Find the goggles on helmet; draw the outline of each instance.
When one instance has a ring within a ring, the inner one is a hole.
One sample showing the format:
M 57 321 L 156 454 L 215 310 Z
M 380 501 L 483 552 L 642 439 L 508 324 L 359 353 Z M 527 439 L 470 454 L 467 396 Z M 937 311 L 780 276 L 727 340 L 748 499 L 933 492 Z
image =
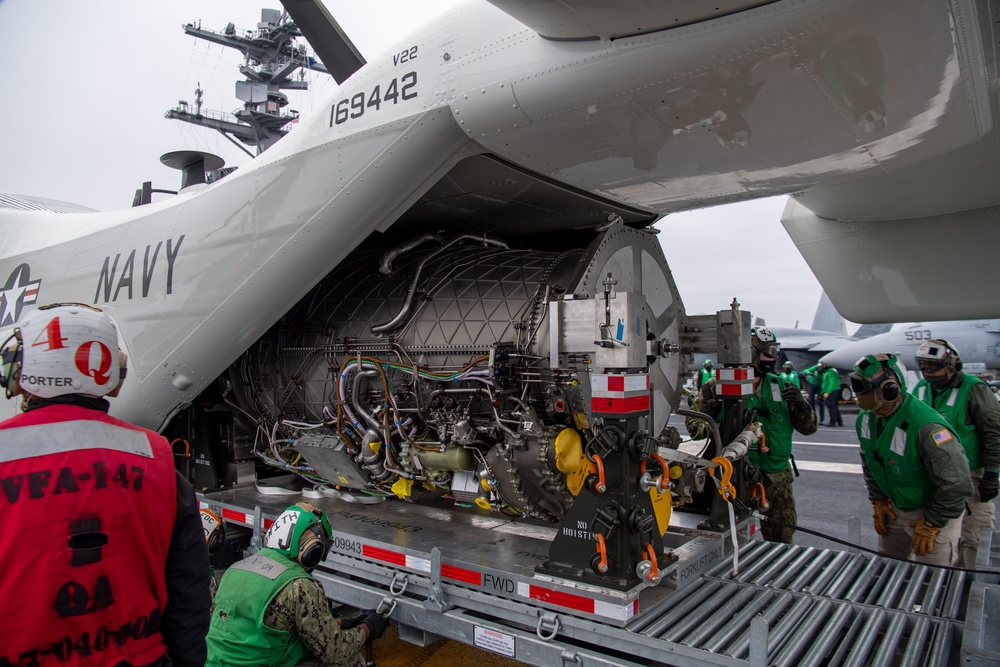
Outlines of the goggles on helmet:
M 935 374 L 943 370 L 953 368 L 959 355 L 946 340 L 936 339 L 924 343 L 919 347 L 915 355 L 918 368 L 922 373 Z
M 751 331 L 751 345 L 759 357 L 760 356 L 776 359 L 780 350 L 780 346 L 776 337 L 771 330 L 765 327 L 754 327 Z
M 852 372 L 849 375 L 852 389 L 855 394 L 863 394 L 874 390 L 875 385 L 868 380 Z
M 881 385 L 891 374 L 905 392 L 905 372 L 894 354 L 869 354 L 857 361 L 854 367 L 854 371 L 849 374 L 852 388 L 856 394 L 866 393 Z
M 780 347 L 779 343 L 763 343 L 755 346 L 760 356 L 771 358 L 777 358 Z
M 917 363 L 918 369 L 923 373 L 934 374 L 949 367 L 947 362 L 935 360 L 918 358 Z

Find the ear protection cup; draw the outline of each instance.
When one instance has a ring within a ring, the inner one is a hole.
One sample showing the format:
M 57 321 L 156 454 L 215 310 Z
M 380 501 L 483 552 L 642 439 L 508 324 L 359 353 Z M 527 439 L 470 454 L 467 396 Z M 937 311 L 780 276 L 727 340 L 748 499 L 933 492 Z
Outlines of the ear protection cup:
M 2 363 L 2 369 L 0 369 L 0 387 L 8 391 L 14 388 L 13 376 L 17 373 L 22 359 L 22 346 L 19 335 L 19 329 L 15 331 L 0 348 L 0 363 Z M 16 345 L 12 347 L 10 345 L 11 341 L 15 341 Z M 8 393 L 7 399 L 12 396 Z
M 221 530 L 215 530 L 209 538 L 207 544 L 207 548 L 210 555 L 213 555 L 219 551 L 225 543 L 225 536 Z
M 326 543 L 312 530 L 307 531 L 300 539 L 298 561 L 305 568 L 310 569 L 316 566 L 322 561 L 325 556 L 326 550 Z
M 883 399 L 887 401 L 894 401 L 900 396 L 900 385 L 894 381 L 888 381 L 881 386 L 879 392 Z

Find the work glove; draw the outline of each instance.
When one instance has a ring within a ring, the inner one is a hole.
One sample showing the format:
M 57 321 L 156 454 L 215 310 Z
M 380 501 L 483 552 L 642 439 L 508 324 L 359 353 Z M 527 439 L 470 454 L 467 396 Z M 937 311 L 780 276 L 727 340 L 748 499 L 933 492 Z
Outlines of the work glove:
M 710 400 L 715 398 L 715 382 L 705 382 L 700 391 L 701 396 L 706 400 Z
M 978 488 L 981 502 L 986 502 L 994 499 L 1000 492 L 1000 473 L 994 470 L 986 470 Z
M 368 628 L 369 634 L 369 638 L 375 640 L 379 639 L 383 634 L 388 622 L 387 618 L 376 612 L 369 612 L 362 622 Z
M 782 396 L 786 402 L 800 407 L 809 405 L 802 395 L 801 390 L 793 385 L 787 385 L 782 391 Z
M 911 522 L 914 532 L 912 540 L 913 550 L 917 556 L 922 556 L 933 552 L 935 538 L 940 530 L 940 528 L 932 525 L 924 519 L 919 519 Z
M 352 629 L 364 622 L 364 621 L 371 612 L 370 610 L 359 610 L 340 618 L 341 622 L 340 626 L 342 630 L 347 630 Z
M 887 499 L 872 500 L 874 512 L 874 526 L 878 535 L 883 536 L 888 533 L 888 528 L 886 525 L 886 519 L 896 520 L 897 516 Z

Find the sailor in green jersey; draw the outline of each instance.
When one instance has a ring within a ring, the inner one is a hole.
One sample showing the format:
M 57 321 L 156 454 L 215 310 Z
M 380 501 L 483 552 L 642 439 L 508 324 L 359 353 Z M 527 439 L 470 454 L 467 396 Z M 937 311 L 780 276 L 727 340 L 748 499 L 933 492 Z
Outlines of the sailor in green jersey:
M 805 435 L 813 434 L 817 429 L 816 415 L 804 398 L 799 388 L 783 380 L 774 372 L 779 349 L 778 340 L 768 328 L 756 327 L 751 330 L 751 352 L 755 373 L 753 393 L 747 403 L 748 409 L 757 413 L 757 419 L 761 422 L 767 449 L 762 452 L 752 451 L 748 456 L 749 461 L 759 473 L 770 508 L 764 512 L 766 516 L 782 523 L 762 521 L 761 532 L 766 540 L 791 544 L 797 517 L 792 487 L 793 479 L 791 464 L 793 429 Z M 699 392 L 692 409 L 707 414 L 722 423 L 722 403 L 715 394 L 714 378 Z M 703 420 L 688 417 L 685 424 L 692 438 L 708 438 L 709 426 Z
M 707 381 L 715 377 L 715 372 L 713 367 L 713 363 L 710 359 L 706 359 L 703 363 L 703 367 L 699 372 L 697 387 L 700 390 Z
M 808 387 L 808 401 L 810 406 L 818 412 L 818 419 L 821 424 L 825 416 L 825 403 L 822 396 L 822 376 L 826 366 L 820 362 L 803 370 L 801 374 L 806 380 Z
M 789 361 L 785 361 L 782 367 L 783 371 L 780 375 L 781 379 L 785 381 L 786 383 L 795 385 L 797 387 L 801 388 L 801 382 L 798 374 L 794 369 L 793 363 Z
M 981 532 L 985 528 L 991 531 L 996 527 L 995 506 L 993 500 L 998 494 L 1000 463 L 1000 405 L 985 382 L 963 371 L 962 359 L 956 349 L 945 339 L 933 339 L 921 345 L 916 354 L 917 365 L 923 377 L 914 390 L 914 396 L 932 407 L 946 419 L 960 439 L 969 462 L 974 492 L 968 503 L 969 513 L 963 517 L 960 548 L 961 554 L 960 562 L 963 567 L 974 568 Z
M 842 417 L 840 413 L 839 406 L 840 391 L 841 387 L 839 371 L 835 368 L 831 367 L 826 367 L 821 377 L 821 386 L 822 398 L 826 405 L 829 416 L 829 422 L 826 426 L 837 427 L 843 426 Z
M 354 616 L 355 622 L 334 618 L 321 585 L 309 572 L 326 557 L 330 544 L 331 526 L 325 514 L 313 505 L 303 502 L 288 508 L 276 519 L 266 534 L 264 548 L 230 567 L 219 584 L 208 637 L 208 667 L 248 666 L 271 667 L 289 667 L 301 663 L 358 667 L 366 664 L 359 651 L 369 637 L 377 640 L 384 631 L 388 619 L 373 611 Z
M 958 438 L 940 414 L 905 391 L 905 373 L 895 355 L 878 353 L 861 358 L 855 365 L 850 377 L 860 410 L 857 420 L 857 430 L 861 448 L 862 469 L 874 511 L 874 527 L 879 536 L 878 551 L 883 554 L 930 564 L 954 565 L 959 557 L 958 547 L 965 504 L 973 491 L 967 458 Z

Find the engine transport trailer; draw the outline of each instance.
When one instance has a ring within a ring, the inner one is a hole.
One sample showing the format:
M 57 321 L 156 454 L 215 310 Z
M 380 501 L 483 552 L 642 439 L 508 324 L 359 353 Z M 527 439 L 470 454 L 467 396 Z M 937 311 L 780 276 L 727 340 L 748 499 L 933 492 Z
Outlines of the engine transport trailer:
M 200 501 L 225 519 L 234 551 L 259 549 L 264 532 L 283 509 L 303 497 L 328 512 L 334 528 L 331 552 L 314 573 L 338 604 L 378 609 L 399 623 L 400 637 L 422 646 L 442 636 L 538 665 L 1000 665 L 1000 533 L 984 534 L 976 573 L 886 559 L 858 550 L 838 551 L 770 543 L 753 538 L 761 496 L 747 452 L 761 446 L 759 424 L 744 409 L 754 379 L 750 359 L 750 314 L 733 305 L 713 316 L 686 316 L 659 245 L 653 235 L 611 220 L 587 249 L 568 251 L 520 250 L 485 235 L 426 235 L 385 250 L 359 248 L 236 362 L 168 431 L 179 466 L 200 491 Z M 678 407 L 682 373 L 695 353 L 716 353 L 725 419 L 702 450 L 689 450 L 666 420 Z

